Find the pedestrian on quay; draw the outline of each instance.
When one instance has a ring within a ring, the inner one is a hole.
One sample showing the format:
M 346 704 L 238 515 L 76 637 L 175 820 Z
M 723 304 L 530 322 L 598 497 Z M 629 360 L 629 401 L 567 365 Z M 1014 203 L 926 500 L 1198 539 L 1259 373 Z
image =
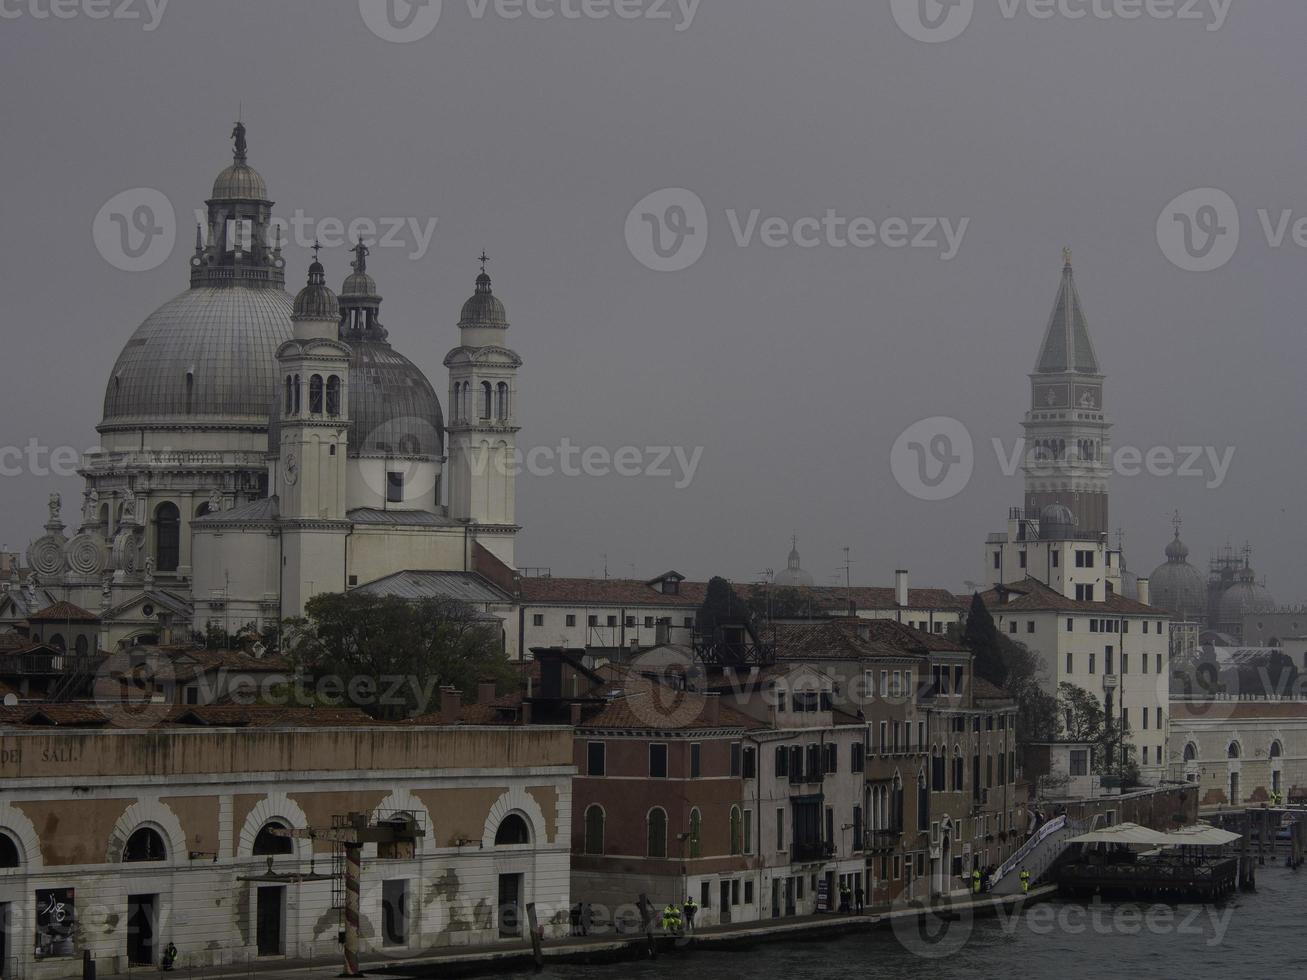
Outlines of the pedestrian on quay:
M 173 971 L 178 952 L 177 948 L 174 943 L 170 941 L 165 948 L 163 952 L 161 966 L 163 971 Z
M 591 930 L 593 919 L 593 909 L 589 902 L 584 902 L 581 906 L 581 910 L 580 923 L 582 936 L 588 936 Z
M 681 915 L 679 907 L 674 903 L 670 903 L 664 908 L 662 919 L 662 927 L 664 931 L 670 935 L 679 935 L 681 930 Z
M 684 920 L 687 933 L 693 933 L 695 926 L 695 917 L 697 913 L 698 907 L 692 896 L 687 896 L 683 905 Z
M 855 889 L 855 911 L 860 914 L 864 911 L 864 890 L 860 882 Z
M 972 886 L 973 894 L 979 895 L 981 891 L 982 875 L 979 867 L 973 868 L 972 877 Z
M 581 920 L 582 906 L 579 901 L 570 908 L 570 936 L 577 936 L 581 934 Z
M 1020 880 L 1023 892 L 1024 895 L 1029 893 L 1031 875 L 1028 869 L 1022 868 L 1020 872 Z

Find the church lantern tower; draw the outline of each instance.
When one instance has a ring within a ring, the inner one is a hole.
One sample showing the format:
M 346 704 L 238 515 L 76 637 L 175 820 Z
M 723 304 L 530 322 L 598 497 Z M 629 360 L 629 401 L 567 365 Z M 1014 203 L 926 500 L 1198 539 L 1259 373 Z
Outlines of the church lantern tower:
M 1110 529 L 1108 508 L 1111 422 L 1103 410 L 1103 377 L 1074 279 L 1070 250 L 1066 248 L 1060 285 L 1031 381 L 1031 406 L 1023 424 L 1026 442 L 1023 468 L 1025 480 L 1025 515 L 1038 518 L 1049 506 L 1063 506 L 1072 513 L 1076 534 L 1101 539 Z
M 308 274 L 308 282 L 295 299 L 292 317 L 293 337 L 276 352 L 280 378 L 279 452 L 272 482 L 277 492 L 283 539 L 282 616 L 302 616 L 305 603 L 316 593 L 345 591 L 345 544 L 350 526 L 346 518 L 347 449 L 350 426 L 349 400 L 350 348 L 338 339 L 340 312 L 337 297 L 326 284 L 324 268 L 317 259 L 316 254 Z
M 460 343 L 443 361 L 450 375 L 449 419 L 446 426 L 449 446 L 449 517 L 475 525 L 476 540 L 508 566 L 515 567 L 514 541 L 518 528 L 515 515 L 516 435 L 519 431 L 516 377 L 523 360 L 505 344 L 509 324 L 503 302 L 494 295 L 486 266 L 489 257 L 483 253 L 473 296 L 464 304 L 459 321 Z

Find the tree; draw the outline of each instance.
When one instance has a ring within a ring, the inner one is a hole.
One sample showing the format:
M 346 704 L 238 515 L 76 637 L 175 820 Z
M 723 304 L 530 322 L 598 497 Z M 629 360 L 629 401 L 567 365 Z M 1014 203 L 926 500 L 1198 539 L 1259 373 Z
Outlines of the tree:
M 414 601 L 354 593 L 322 594 L 309 599 L 305 618 L 287 622 L 286 652 L 293 665 L 313 682 L 319 694 L 329 683 L 331 695 L 376 717 L 390 719 L 415 716 L 434 709 L 440 686 L 453 686 L 470 695 L 482 679 L 506 686 L 516 675 L 503 653 L 501 624 L 484 619 L 468 606 L 453 599 L 435 598 Z
M 1127 724 L 1105 712 L 1103 704 L 1093 693 L 1075 685 L 1064 682 L 1058 688 L 1057 707 L 1061 736 L 1070 741 L 1089 743 L 1092 748 L 1094 772 L 1101 775 L 1113 775 L 1119 777 L 1124 786 L 1136 785 L 1139 780 L 1139 770 L 1136 758 L 1136 748 L 1130 741 L 1131 730 Z
M 821 617 L 820 610 L 814 610 L 811 598 L 795 588 L 786 586 L 771 587 L 755 584 L 750 586 L 746 605 L 756 620 Z
M 1000 687 L 1006 685 L 1008 673 L 1003 654 L 1001 638 L 992 616 L 978 591 L 973 597 L 961 639 L 963 644 L 973 655 L 973 670 L 976 675 Z

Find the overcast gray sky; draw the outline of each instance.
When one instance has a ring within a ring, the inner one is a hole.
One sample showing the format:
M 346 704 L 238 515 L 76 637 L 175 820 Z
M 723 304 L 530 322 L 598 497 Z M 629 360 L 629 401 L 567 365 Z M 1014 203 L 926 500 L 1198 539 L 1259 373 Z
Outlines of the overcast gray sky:
M 671 19 L 507 18 L 476 0 L 446 0 L 434 31 L 410 43 L 389 43 L 368 27 L 357 0 L 171 0 L 154 27 L 146 0 L 126 0 L 141 19 L 92 19 L 96 0 L 72 0 L 73 18 L 41 17 L 51 0 L 0 0 L 3 123 L 4 423 L 0 444 L 91 447 L 113 358 L 143 317 L 186 286 L 191 215 L 230 156 L 229 130 L 242 102 L 252 163 L 264 175 L 281 216 L 439 219 L 429 248 L 376 248 L 371 260 L 393 344 L 424 368 L 444 399 L 443 365 L 484 246 L 521 355 L 521 446 L 704 447 L 688 488 L 672 477 L 522 477 L 518 563 L 578 574 L 652 575 L 665 569 L 748 580 L 783 564 L 792 532 L 818 582 L 833 581 L 848 545 L 856 582 L 888 584 L 894 567 L 910 567 L 915 583 L 955 588 L 980 575 L 983 539 L 1021 499 L 1020 477 L 1004 477 L 990 442 L 1018 438 L 1032 368 L 1069 244 L 1101 363 L 1118 446 L 1236 448 L 1221 486 L 1203 477 L 1116 477 L 1112 521 L 1126 531 L 1130 567 L 1143 573 L 1159 563 L 1178 508 L 1196 565 L 1227 540 L 1254 545 L 1254 564 L 1281 602 L 1305 599 L 1303 312 L 1307 247 L 1268 241 L 1257 210 L 1305 218 L 1307 4 L 1295 0 L 1198 1 L 1197 20 L 1052 15 L 1014 0 L 980 0 L 960 37 L 927 44 L 901 29 L 887 0 L 702 0 L 692 19 L 670 2 Z M 737 243 L 728 212 L 741 224 L 770 217 L 943 218 L 966 231 L 951 260 L 938 248 L 768 246 Z M 115 193 L 142 185 L 162 191 L 178 209 L 181 241 L 166 262 L 147 272 L 120 272 L 96 251 L 91 222 Z M 946 501 L 920 501 L 895 482 L 889 453 L 904 428 L 933 415 L 961 420 L 976 441 L 976 469 L 966 488 Z M 704 256 L 684 271 L 651 272 L 627 246 L 627 213 L 660 188 L 687 188 L 705 202 L 709 232 Z M 1230 195 L 1240 214 L 1239 250 L 1215 271 L 1185 272 L 1159 246 L 1157 219 L 1178 194 L 1210 186 Z M 39 533 L 50 488 L 77 499 L 81 483 L 22 475 L 1 480 L 0 540 L 21 548 Z M 347 255 L 339 247 L 323 253 L 333 285 L 347 273 Z M 308 253 L 289 249 L 288 282 L 301 282 Z M 1100 13 L 1129 13 L 1124 0 L 1098 0 Z M 658 13 L 654 0 L 626 0 L 630 10 Z

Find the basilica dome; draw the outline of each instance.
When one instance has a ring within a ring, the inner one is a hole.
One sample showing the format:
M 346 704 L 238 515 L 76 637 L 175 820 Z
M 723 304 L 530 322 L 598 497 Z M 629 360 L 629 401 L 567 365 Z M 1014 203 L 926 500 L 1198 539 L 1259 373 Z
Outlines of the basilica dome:
M 282 288 L 228 286 L 192 288 L 166 303 L 147 318 L 126 343 L 112 370 L 105 394 L 101 432 L 116 428 L 170 427 L 203 419 L 233 423 L 247 422 L 262 427 L 275 386 L 277 348 L 291 336 L 292 299 Z
M 504 304 L 492 291 L 491 280 L 483 267 L 482 273 L 477 277 L 475 292 L 465 303 L 462 308 L 458 325 L 462 329 L 484 327 L 507 329 L 509 325 Z
M 1219 604 L 1219 618 L 1222 623 L 1231 623 L 1239 621 L 1246 614 L 1272 612 L 1277 608 L 1277 603 L 1269 590 L 1257 582 L 1255 573 L 1250 567 L 1245 567 L 1237 573 L 1235 581 L 1222 595 Z
M 1186 619 L 1193 619 L 1204 615 L 1207 602 L 1207 588 L 1202 573 L 1187 562 L 1189 550 L 1181 540 L 1178 529 L 1174 539 L 1165 550 L 1166 562 L 1155 569 L 1149 578 L 1150 604 Z
M 267 420 L 267 407 L 276 387 L 276 350 L 291 337 L 292 298 L 286 293 L 279 237 L 271 241 L 271 207 L 262 177 L 248 164 L 245 128 L 238 123 L 232 134 L 235 143 L 233 162 L 217 175 L 207 209 L 207 224 L 196 228 L 195 252 L 191 259 L 191 288 L 154 311 L 131 336 L 116 360 L 106 389 L 101 433 L 118 430 L 163 429 L 197 425 L 263 429 Z M 231 241 L 231 215 L 241 215 L 245 233 L 241 241 Z

